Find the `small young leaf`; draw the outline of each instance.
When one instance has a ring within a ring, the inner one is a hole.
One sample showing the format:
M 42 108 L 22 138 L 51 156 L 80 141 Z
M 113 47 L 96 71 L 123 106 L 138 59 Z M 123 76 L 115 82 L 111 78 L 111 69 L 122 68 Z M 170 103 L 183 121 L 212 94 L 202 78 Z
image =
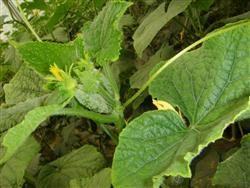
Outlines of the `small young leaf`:
M 218 185 L 225 187 L 240 187 L 245 188 L 250 187 L 250 180 L 248 176 L 250 173 L 250 133 L 242 138 L 241 144 L 241 148 L 235 153 L 230 157 L 224 161 L 220 163 L 218 167 L 217 166 L 217 171 L 213 179 L 213 184 Z
M 93 175 L 105 166 L 105 161 L 103 157 L 94 147 L 89 145 L 86 145 L 44 166 L 41 170 L 38 177 L 37 186 L 39 188 L 68 188 L 70 185 L 70 180 L 77 179 L 94 176 Z
M 26 169 L 29 163 L 35 155 L 39 152 L 40 148 L 39 144 L 36 141 L 33 137 L 29 137 L 26 142 L 22 145 L 8 162 L 0 169 L 0 187 L 5 188 L 17 188 L 22 187 L 22 186 L 24 182 L 23 177 L 25 173 L 25 169 Z
M 123 1 L 109 1 L 103 9 L 98 15 L 93 22 L 88 24 L 84 26 L 83 31 L 84 43 L 85 49 L 91 57 L 96 59 L 97 64 L 102 65 L 106 62 L 115 61 L 119 58 L 120 44 L 122 41 L 122 33 L 119 27 L 119 22 L 126 10 L 132 3 Z
M 75 179 L 70 181 L 70 188 L 110 188 L 111 186 L 111 169 L 109 168 L 105 168 L 93 176 L 88 178 Z
M 96 112 L 103 113 L 110 113 L 112 112 L 112 108 L 111 107 L 103 97 L 103 96 L 97 93 L 91 93 L 84 91 L 84 87 L 80 85 L 76 92 L 75 97 L 79 103 L 91 110 Z
M 81 59 L 84 58 L 83 49 L 83 43 L 81 38 L 77 38 L 76 40 L 67 44 L 61 44 L 49 42 L 30 42 L 22 44 L 21 45 L 17 47 L 20 54 L 23 60 L 27 63 L 35 70 L 39 73 L 46 76 L 46 75 L 50 74 L 49 70 L 50 66 L 55 64 L 62 70 L 69 69 L 72 64 L 75 63 Z
M 165 12 L 165 3 L 163 3 L 156 9 L 147 16 L 139 26 L 135 32 L 133 36 L 134 42 L 134 47 L 138 55 L 141 57 L 143 52 L 151 42 L 155 36 L 160 30 L 164 25 L 165 25 L 173 18 L 184 11 L 192 1 L 193 0 L 172 0 L 169 5 L 168 8 L 167 12 Z
M 111 113 L 112 111 L 112 104 L 111 104 L 105 100 L 113 100 L 113 95 L 111 87 L 106 77 L 98 70 L 94 68 L 93 64 L 89 62 L 85 62 L 85 64 L 83 64 L 82 70 L 75 70 L 81 84 L 78 85 L 75 96 L 79 103 L 85 107 L 96 112 L 103 113 Z

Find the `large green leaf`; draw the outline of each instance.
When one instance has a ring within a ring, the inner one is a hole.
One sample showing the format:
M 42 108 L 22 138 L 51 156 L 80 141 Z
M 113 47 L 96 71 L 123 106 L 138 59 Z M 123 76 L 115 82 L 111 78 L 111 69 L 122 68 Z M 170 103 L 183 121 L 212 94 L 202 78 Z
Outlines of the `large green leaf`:
M 178 59 L 160 74 L 153 82 L 150 87 L 150 92 L 155 99 L 167 101 L 176 106 L 180 107 L 182 111 L 188 118 L 191 125 L 201 125 L 209 123 L 225 115 L 232 110 L 234 106 L 242 102 L 247 103 L 250 92 L 250 79 L 249 75 L 250 71 L 250 25 L 245 25 L 236 29 L 213 38 L 205 42 L 201 48 L 187 53 Z
M 43 105 L 48 96 L 49 95 L 43 95 L 45 96 L 38 97 L 24 101 L 19 103 L 14 106 L 8 108 L 0 107 L 0 133 L 3 132 L 12 127 L 18 123 L 22 121 L 22 120 L 26 114 L 26 113 L 30 111 L 36 107 Z
M 25 169 L 26 169 L 29 163 L 38 152 L 39 152 L 40 148 L 39 144 L 36 142 L 34 138 L 30 137 L 17 151 L 9 161 L 1 168 L 0 173 L 0 187 L 5 188 L 20 188 L 24 182 L 23 177 L 25 173 Z
M 98 15 L 93 22 L 85 25 L 83 30 L 84 36 L 84 43 L 85 49 L 91 57 L 96 59 L 96 61 L 99 65 L 103 65 L 104 62 L 117 60 L 119 56 L 119 52 L 121 48 L 120 44 L 122 41 L 122 33 L 119 27 L 119 22 L 121 18 L 126 10 L 132 3 L 123 1 L 109 1 L 103 9 Z
M 45 94 L 45 93 L 41 87 L 45 84 L 45 80 L 42 78 L 35 72 L 31 69 L 24 65 L 23 65 L 8 84 L 4 85 L 5 97 L 6 103 L 11 105 L 19 103 L 35 97 L 38 97 Z
M 112 168 L 112 179 L 114 187 L 153 187 L 153 178 L 157 183 L 162 176 L 166 175 L 190 177 L 191 173 L 189 168 L 189 164 L 195 155 L 197 155 L 209 142 L 213 141 L 222 136 L 223 130 L 228 122 L 232 122 L 233 120 L 232 116 L 243 108 L 237 108 L 225 117 L 209 124 L 205 126 L 187 128 L 180 117 L 175 112 L 169 111 L 156 111 L 148 112 L 131 122 L 125 130 L 120 134 L 118 146 L 116 150 Z
M 3 141 L 1 145 L 5 150 L 4 154 L 2 158 L 0 158 L 0 164 L 6 163 L 5 162 L 9 159 L 10 159 L 17 150 L 27 139 L 32 132 L 45 120 L 51 115 L 55 112 L 63 108 L 62 105 L 55 105 L 57 104 L 53 105 L 38 107 L 27 113 L 27 114 L 22 122 L 8 130 L 7 134 L 4 136 Z
M 112 169 L 112 182 L 115 187 L 126 187 L 128 188 L 153 187 L 152 177 L 164 171 L 167 165 L 171 165 L 174 160 L 173 157 L 176 151 L 175 146 L 180 143 L 187 130 L 183 122 L 175 112 L 155 111 L 151 112 L 148 112 L 144 114 L 130 123 L 127 128 L 123 130 L 119 137 L 119 143 L 116 149 Z M 172 134 L 174 132 L 177 134 Z
M 135 32 L 133 36 L 134 42 L 134 47 L 138 55 L 141 56 L 143 52 L 151 42 L 155 36 L 160 30 L 163 26 L 167 24 L 171 19 L 184 11 L 192 1 L 193 0 L 172 0 L 169 5 L 166 13 L 165 10 L 165 3 L 163 3 L 156 9 L 147 16 L 139 26 Z
M 190 177 L 191 173 L 189 167 L 191 160 L 206 146 L 217 139 L 222 137 L 223 131 L 228 124 L 233 122 L 241 112 L 248 107 L 248 100 L 250 92 L 250 27 L 245 25 L 206 41 L 201 48 L 185 54 L 163 71 L 160 74 L 152 83 L 149 90 L 152 96 L 160 100 L 166 101 L 175 106 L 178 106 L 188 119 L 190 125 L 185 127 L 180 118 L 172 112 L 162 112 L 162 111 L 146 113 L 137 119 L 131 122 L 121 135 L 118 147 L 117 147 L 113 164 L 113 182 L 116 187 L 151 187 L 153 183 L 152 177 L 158 184 L 161 176 L 166 175 Z
M 103 168 L 105 164 L 105 161 L 103 157 L 94 147 L 89 145 L 86 145 L 44 166 L 41 170 L 38 177 L 37 187 L 40 188 L 69 188 L 70 186 L 70 180 L 93 176 L 97 172 Z
M 70 188 L 110 188 L 111 186 L 111 169 L 109 168 L 105 168 L 93 176 L 91 177 L 86 178 L 76 179 L 70 181 Z
M 217 171 L 213 179 L 213 183 L 216 185 L 233 188 L 246 188 L 250 187 L 250 181 L 249 177 L 250 171 L 250 133 L 242 138 L 241 144 L 241 148 L 235 153 L 227 159 L 218 165 L 220 166 L 217 167 Z
M 67 68 L 69 70 L 70 66 L 78 61 L 82 58 L 84 58 L 83 49 L 83 43 L 81 38 L 77 38 L 76 40 L 67 44 L 63 44 L 48 42 L 29 42 L 22 44 L 17 47 L 19 53 L 24 61 L 26 62 L 39 73 L 43 75 L 46 75 L 50 74 L 49 70 L 50 66 L 55 64 L 60 68 L 64 70 Z

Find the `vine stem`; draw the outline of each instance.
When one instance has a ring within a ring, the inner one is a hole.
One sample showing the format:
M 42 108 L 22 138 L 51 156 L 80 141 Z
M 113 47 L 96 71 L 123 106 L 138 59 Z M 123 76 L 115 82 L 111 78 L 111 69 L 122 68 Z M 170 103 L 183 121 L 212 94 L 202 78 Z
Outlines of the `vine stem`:
M 118 121 L 116 116 L 114 115 L 105 115 L 97 113 L 83 109 L 78 110 L 80 109 L 70 108 L 64 108 L 52 114 L 55 115 L 68 115 L 82 117 L 89 119 L 91 119 L 95 121 L 97 121 L 101 123 L 113 123 L 117 121 Z
M 224 33 L 232 30 L 240 26 L 244 25 L 248 25 L 250 24 L 250 20 L 246 20 L 236 24 L 232 24 L 231 26 L 225 26 L 224 28 L 217 30 L 214 31 L 208 34 L 204 37 L 190 45 L 184 49 L 168 60 L 154 73 L 151 76 L 145 84 L 130 98 L 123 104 L 124 109 L 125 108 L 132 103 L 135 99 L 141 95 L 143 91 L 147 88 L 158 75 L 171 64 L 177 59 L 179 58 L 187 52 L 205 41 L 209 39 L 217 36 Z
M 40 38 L 31 25 L 27 19 L 24 12 L 21 7 L 19 1 L 20 0 L 16 0 L 16 3 L 19 11 L 21 15 L 23 21 L 30 30 L 33 35 L 34 35 L 37 40 L 37 41 L 42 42 L 41 38 Z

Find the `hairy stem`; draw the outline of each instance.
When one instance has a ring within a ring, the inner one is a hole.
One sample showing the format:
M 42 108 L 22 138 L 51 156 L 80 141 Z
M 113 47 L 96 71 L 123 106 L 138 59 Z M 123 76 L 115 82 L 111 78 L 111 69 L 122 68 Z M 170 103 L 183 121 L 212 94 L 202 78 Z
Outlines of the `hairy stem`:
M 68 115 L 73 116 L 82 117 L 94 120 L 95 121 L 102 123 L 112 123 L 117 122 L 117 116 L 113 115 L 105 115 L 94 112 L 87 110 L 83 109 L 69 108 L 64 108 L 54 113 L 53 115 Z
M 171 64 L 177 59 L 179 58 L 187 52 L 205 41 L 212 38 L 224 33 L 232 30 L 240 26 L 245 25 L 249 25 L 250 23 L 250 21 L 248 20 L 235 24 L 233 24 L 230 26 L 225 27 L 219 30 L 216 30 L 208 34 L 204 37 L 190 45 L 184 49 L 168 60 L 154 73 L 151 76 L 147 82 L 130 98 L 126 101 L 123 105 L 124 108 L 131 104 L 135 99 L 141 95 L 144 90 L 148 87 L 157 76 Z

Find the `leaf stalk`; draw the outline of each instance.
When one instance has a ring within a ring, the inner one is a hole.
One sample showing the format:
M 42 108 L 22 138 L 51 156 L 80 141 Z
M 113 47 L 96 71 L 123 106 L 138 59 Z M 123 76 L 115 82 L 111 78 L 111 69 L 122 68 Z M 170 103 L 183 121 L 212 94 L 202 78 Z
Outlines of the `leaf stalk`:
M 118 121 L 117 116 L 113 115 L 105 115 L 94 112 L 87 110 L 80 108 L 82 109 L 76 108 L 64 108 L 52 114 L 55 115 L 66 115 L 82 117 L 94 120 L 95 121 L 102 123 L 113 123 Z
M 29 29 L 33 35 L 34 35 L 37 40 L 37 41 L 42 42 L 41 38 L 40 38 L 31 25 L 27 19 L 25 15 L 23 10 L 22 9 L 20 5 L 19 0 L 16 0 L 16 3 L 19 11 L 21 15 L 23 21 Z

